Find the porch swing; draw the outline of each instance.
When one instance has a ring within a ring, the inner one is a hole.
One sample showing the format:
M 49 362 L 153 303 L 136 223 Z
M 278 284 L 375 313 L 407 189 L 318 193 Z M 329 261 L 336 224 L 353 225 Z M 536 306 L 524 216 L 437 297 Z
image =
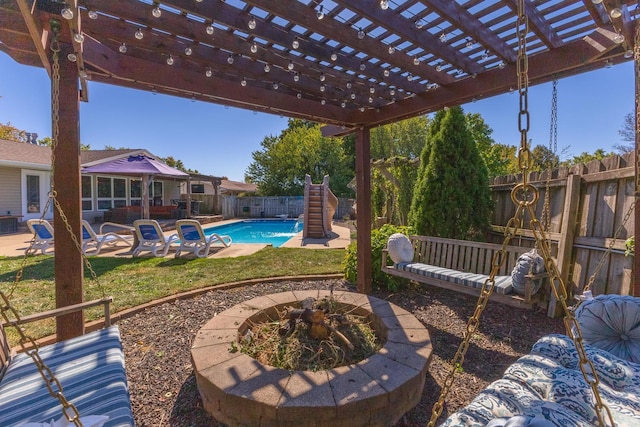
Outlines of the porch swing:
M 23 274 L 29 250 L 25 252 L 21 265 L 8 292 L 0 291 L 0 425 L 4 427 L 23 425 L 36 426 L 65 426 L 70 425 L 99 427 L 134 426 L 125 369 L 123 351 L 118 327 L 110 322 L 109 308 L 113 298 L 106 296 L 105 291 L 82 248 L 82 243 L 75 234 L 58 200 L 52 178 L 49 196 L 41 220 L 52 204 L 63 221 L 92 278 L 102 292 L 102 298 L 27 316 L 20 316 L 10 300 Z M 104 328 L 80 336 L 51 344 L 41 346 L 26 333 L 22 325 L 35 321 L 69 314 L 100 305 L 104 307 Z M 60 28 L 52 23 L 53 35 L 51 46 L 53 63 L 52 74 L 53 153 L 58 141 L 57 123 L 59 72 L 59 50 L 55 28 Z M 5 330 L 8 326 L 16 330 L 22 352 L 18 354 L 11 350 Z M 31 248 L 35 242 L 35 234 L 29 243 Z
M 627 358 L 620 358 L 604 349 L 584 340 L 583 330 L 589 327 L 580 318 L 592 304 L 600 307 L 594 311 L 602 315 L 605 302 L 591 298 L 589 289 L 607 257 L 605 253 L 588 282 L 576 308 L 569 302 L 566 288 L 551 253 L 550 243 L 543 226 L 536 218 L 535 207 L 539 197 L 538 189 L 528 182 L 527 171 L 530 153 L 527 138 L 529 124 L 528 101 L 528 62 L 526 50 L 526 39 L 528 24 L 523 0 L 518 0 L 518 14 L 516 28 L 518 39 L 518 89 L 520 97 L 519 126 L 521 137 L 518 158 L 523 180 L 512 189 L 511 197 L 517 209 L 505 228 L 503 248 L 518 234 L 525 214 L 529 214 L 531 229 L 549 275 L 551 288 L 565 316 L 566 335 L 551 335 L 543 337 L 535 344 L 530 354 L 521 358 L 505 371 L 503 378 L 492 383 L 468 405 L 447 418 L 443 426 L 484 425 L 495 427 L 517 426 L 592 425 L 607 426 L 638 425 L 640 418 L 637 391 L 640 384 L 640 365 Z M 446 398 L 453 384 L 456 373 L 462 369 L 465 356 L 471 341 L 478 329 L 481 315 L 496 285 L 496 274 L 505 260 L 504 248 L 493 257 L 491 274 L 484 283 L 473 314 L 468 321 L 464 336 L 450 364 L 450 369 L 443 383 L 440 395 L 433 407 L 428 427 L 433 427 L 442 413 Z M 634 297 L 613 295 L 620 307 L 627 303 L 633 312 L 627 322 L 622 320 L 622 328 L 634 329 L 635 336 L 616 337 L 621 341 L 635 341 L 634 346 L 640 346 L 640 338 L 636 330 L 640 325 L 630 324 L 640 311 L 640 300 Z M 636 72 L 640 61 L 639 45 L 640 28 L 636 28 L 635 53 Z M 634 202 L 626 215 L 607 251 L 611 251 L 619 231 L 632 213 Z M 601 390 L 603 383 L 608 387 Z M 617 313 L 621 319 L 624 313 Z

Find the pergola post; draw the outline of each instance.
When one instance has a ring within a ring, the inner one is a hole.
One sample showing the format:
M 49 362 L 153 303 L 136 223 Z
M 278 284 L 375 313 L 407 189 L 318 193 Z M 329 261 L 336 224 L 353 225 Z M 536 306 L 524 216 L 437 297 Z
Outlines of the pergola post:
M 372 290 L 371 251 L 371 222 L 372 210 L 371 206 L 370 153 L 370 129 L 367 127 L 361 127 L 356 132 L 355 150 L 356 156 L 355 162 L 356 176 L 357 230 L 357 289 L 359 293 L 370 294 Z
M 57 142 L 54 148 L 52 162 L 54 189 L 57 193 L 57 200 L 66 218 L 66 223 L 54 205 L 55 255 L 55 291 L 57 307 L 73 305 L 83 301 L 83 263 L 82 254 L 68 230 L 68 226 L 81 244 L 81 175 L 79 115 L 79 101 L 80 97 L 77 65 L 67 59 L 67 55 L 74 52 L 72 45 L 60 43 L 59 62 L 59 90 L 56 94 L 54 82 L 52 89 L 53 105 L 58 104 L 58 120 L 52 110 L 53 118 L 52 122 L 53 130 L 52 134 L 56 135 L 55 127 L 59 128 Z M 84 313 L 78 312 L 58 317 L 56 333 L 59 341 L 84 334 Z
M 634 215 L 634 234 L 635 238 L 634 243 L 633 274 L 631 288 L 631 295 L 636 296 L 640 296 L 640 236 L 638 232 L 640 223 L 640 199 L 637 198 L 640 194 L 640 169 L 639 165 L 640 159 L 640 128 L 639 124 L 640 120 L 640 53 L 640 46 L 634 45 L 634 66 L 635 88 L 635 146 L 634 155 L 635 177 L 635 202 Z M 634 42 L 638 43 L 640 28 L 636 28 L 636 36 Z

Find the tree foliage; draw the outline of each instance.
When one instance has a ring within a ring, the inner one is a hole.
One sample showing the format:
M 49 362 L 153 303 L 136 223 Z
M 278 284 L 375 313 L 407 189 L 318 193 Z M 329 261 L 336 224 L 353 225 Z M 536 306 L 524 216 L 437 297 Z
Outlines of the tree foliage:
M 291 118 L 288 123 L 288 128 L 281 132 L 280 136 L 271 136 L 265 137 L 261 144 L 262 148 L 252 153 L 253 160 L 247 169 L 245 176 L 247 180 L 258 185 L 260 193 L 267 196 L 304 195 L 305 174 L 309 174 L 313 183 L 321 183 L 325 174 L 330 176 L 330 189 L 338 197 L 348 197 L 354 195 L 347 185 L 353 177 L 353 171 L 350 169 L 341 138 L 326 138 L 322 137 L 319 124 Z
M 418 234 L 463 239 L 478 239 L 488 226 L 492 207 L 487 169 L 479 153 L 461 107 L 455 107 L 437 112 L 429 129 L 427 141 L 421 155 L 421 161 L 415 186 L 409 219 L 409 225 L 413 227 Z
M 11 125 L 9 121 L 6 124 L 0 123 L 0 139 L 6 140 L 26 143 L 28 139 L 27 136 L 27 132 L 19 129 Z
M 617 131 L 623 141 L 628 143 L 626 144 L 615 144 L 614 147 L 617 150 L 622 154 L 633 151 L 635 147 L 636 131 L 635 117 L 633 113 L 630 113 L 625 116 L 622 127 Z
M 485 122 L 479 113 L 467 113 L 465 116 L 469 130 L 475 142 L 480 155 L 486 166 L 489 178 L 491 178 L 517 172 L 516 146 L 506 145 L 496 143 L 492 137 L 493 130 Z

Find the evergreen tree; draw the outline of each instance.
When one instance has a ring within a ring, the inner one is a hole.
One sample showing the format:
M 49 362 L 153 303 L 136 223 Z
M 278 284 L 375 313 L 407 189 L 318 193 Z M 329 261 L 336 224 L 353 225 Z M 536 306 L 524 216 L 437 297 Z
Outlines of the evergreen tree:
M 421 154 L 421 162 L 413 195 L 409 223 L 418 234 L 461 239 L 481 239 L 489 224 L 492 206 L 487 170 L 469 130 L 461 107 L 454 107 L 437 113 L 430 127 L 426 144 Z

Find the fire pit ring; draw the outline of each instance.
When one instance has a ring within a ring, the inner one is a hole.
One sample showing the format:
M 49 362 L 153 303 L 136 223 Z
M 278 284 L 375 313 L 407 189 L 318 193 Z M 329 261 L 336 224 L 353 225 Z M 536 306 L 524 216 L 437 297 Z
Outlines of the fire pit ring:
M 389 302 L 363 294 L 336 291 L 334 298 L 339 304 L 358 315 L 370 316 L 372 326 L 384 344 L 380 351 L 359 363 L 322 371 L 289 371 L 265 365 L 237 350 L 238 339 L 252 324 L 279 317 L 275 314 L 290 306 L 298 306 L 307 298 L 321 299 L 330 295 L 329 291 L 310 291 L 290 291 L 258 297 L 235 306 L 217 315 L 199 330 L 192 345 L 191 356 L 198 388 L 205 409 L 219 421 L 230 426 L 259 426 L 293 425 L 300 427 L 321 425 L 356 426 L 391 426 L 420 401 L 432 350 L 430 337 L 426 328 L 409 312 Z

